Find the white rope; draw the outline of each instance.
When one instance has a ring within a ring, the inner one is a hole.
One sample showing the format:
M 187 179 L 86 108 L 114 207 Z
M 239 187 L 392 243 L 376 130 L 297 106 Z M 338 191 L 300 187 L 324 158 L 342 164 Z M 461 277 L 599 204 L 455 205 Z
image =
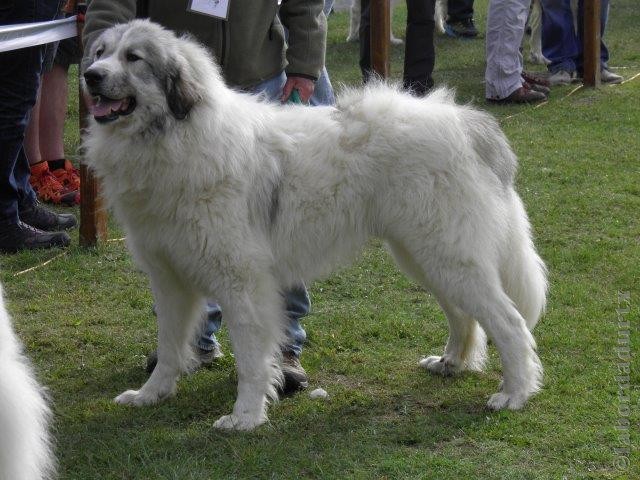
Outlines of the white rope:
M 0 26 L 0 52 L 4 52 L 29 47 L 53 42 L 77 36 L 76 16 L 72 16 L 64 19 L 45 22 L 19 24 Z

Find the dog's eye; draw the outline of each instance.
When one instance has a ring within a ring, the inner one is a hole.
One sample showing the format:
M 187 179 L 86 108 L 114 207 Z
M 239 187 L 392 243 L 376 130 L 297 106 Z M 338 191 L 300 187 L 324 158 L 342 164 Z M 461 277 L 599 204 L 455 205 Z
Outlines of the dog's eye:
M 126 60 L 130 62 L 135 62 L 142 59 L 141 58 L 141 57 L 132 52 L 128 52 L 126 55 Z
M 97 59 L 101 57 L 104 51 L 104 49 L 105 48 L 101 47 L 96 50 L 95 57 Z

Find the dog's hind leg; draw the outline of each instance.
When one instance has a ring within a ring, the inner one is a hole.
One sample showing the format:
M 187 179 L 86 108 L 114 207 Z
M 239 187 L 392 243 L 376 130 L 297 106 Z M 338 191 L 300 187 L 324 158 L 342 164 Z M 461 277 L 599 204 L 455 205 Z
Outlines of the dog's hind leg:
M 179 282 L 175 281 L 170 281 L 170 277 L 150 275 L 150 279 L 155 301 L 158 329 L 158 362 L 150 377 L 140 390 L 129 390 L 116 397 L 115 402 L 122 404 L 130 404 L 138 406 L 154 404 L 165 398 L 174 394 L 178 377 L 192 365 L 193 357 L 192 342 L 196 328 L 200 323 L 204 306 L 204 298 L 200 295 L 191 291 Z
M 266 274 L 264 280 L 258 283 L 255 288 L 249 288 L 240 292 L 226 292 L 222 304 L 236 362 L 238 381 L 237 397 L 232 413 L 221 417 L 214 424 L 215 428 L 235 430 L 250 430 L 266 422 L 267 418 L 266 412 L 267 398 L 278 398 L 273 384 L 280 380 L 280 346 L 284 338 L 284 322 L 285 316 L 283 299 L 275 287 L 276 281 Z
M 465 369 L 477 371 L 482 371 L 486 357 L 486 335 L 474 319 L 444 299 L 439 299 L 439 303 L 446 315 L 449 325 L 449 335 L 443 356 L 429 356 L 419 361 L 419 365 L 431 372 L 446 376 L 452 375 Z
M 486 336 L 476 321 L 451 303 L 443 295 L 437 299 L 447 317 L 449 325 L 449 336 L 444 354 L 440 356 L 430 356 L 423 359 L 419 362 L 420 366 L 432 372 L 446 376 L 454 374 L 465 369 L 481 371 L 486 357 Z M 388 245 L 393 256 L 401 270 L 421 285 L 428 291 L 432 290 L 426 280 L 425 273 L 422 267 L 415 257 L 405 247 L 401 241 L 389 241 Z
M 487 405 L 493 409 L 520 409 L 532 394 L 539 390 L 542 376 L 542 367 L 535 351 L 535 341 L 527 327 L 525 321 L 501 286 L 498 273 L 482 267 L 477 263 L 466 262 L 462 265 L 451 258 L 449 261 L 440 263 L 439 268 L 431 268 L 427 275 L 436 292 L 442 295 L 446 291 L 447 298 L 468 316 L 476 319 L 497 347 L 501 358 L 503 373 L 503 382 L 501 391 L 491 396 Z M 449 267 L 445 265 L 457 265 L 457 267 Z

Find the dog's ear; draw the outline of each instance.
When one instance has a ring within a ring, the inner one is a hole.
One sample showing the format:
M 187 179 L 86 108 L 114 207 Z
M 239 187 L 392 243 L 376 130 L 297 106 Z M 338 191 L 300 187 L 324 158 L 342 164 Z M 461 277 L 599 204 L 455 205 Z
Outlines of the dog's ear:
M 175 68 L 168 72 L 166 79 L 166 84 L 165 89 L 166 93 L 167 103 L 171 112 L 175 118 L 180 120 L 185 118 L 189 113 L 192 108 L 201 98 L 200 91 L 200 87 L 188 72 L 187 68 L 179 62 L 175 62 Z

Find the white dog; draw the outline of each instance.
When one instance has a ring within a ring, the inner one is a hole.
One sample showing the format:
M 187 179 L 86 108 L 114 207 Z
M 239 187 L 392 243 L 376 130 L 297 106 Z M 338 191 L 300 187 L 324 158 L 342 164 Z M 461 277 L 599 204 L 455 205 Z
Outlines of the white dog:
M 545 307 L 546 270 L 532 243 L 526 213 L 513 185 L 517 161 L 497 123 L 489 115 L 467 106 L 456 106 L 448 92 L 442 89 L 421 100 L 380 84 L 342 94 L 337 107 L 279 106 L 226 88 L 218 68 L 202 46 L 145 20 L 109 28 L 91 47 L 92 62 L 84 76 L 94 118 L 85 141 L 86 159 L 103 183 L 105 197 L 126 231 L 130 251 L 149 277 L 156 303 L 158 322 L 158 365 L 142 389 L 126 391 L 116 398 L 117 403 L 140 405 L 155 403 L 174 393 L 178 376 L 189 365 L 190 345 L 206 298 L 216 298 L 223 306 L 237 365 L 239 393 L 232 413 L 217 420 L 217 428 L 251 429 L 266 421 L 266 403 L 279 376 L 278 356 L 284 335 L 283 291 L 302 280 L 310 281 L 346 263 L 374 236 L 385 239 L 400 268 L 436 296 L 450 321 L 450 337 L 443 356 L 426 358 L 422 364 L 435 373 L 447 374 L 483 365 L 485 340 L 478 323 L 493 340 L 501 355 L 504 377 L 502 389 L 488 400 L 491 408 L 519 409 L 540 386 L 542 370 L 530 332 Z
M 54 469 L 54 462 L 50 446 L 48 428 L 50 413 L 42 389 L 35 379 L 27 358 L 23 355 L 21 346 L 12 329 L 10 320 L 5 308 L 0 287 L 0 480 L 39 480 L 52 477 Z

